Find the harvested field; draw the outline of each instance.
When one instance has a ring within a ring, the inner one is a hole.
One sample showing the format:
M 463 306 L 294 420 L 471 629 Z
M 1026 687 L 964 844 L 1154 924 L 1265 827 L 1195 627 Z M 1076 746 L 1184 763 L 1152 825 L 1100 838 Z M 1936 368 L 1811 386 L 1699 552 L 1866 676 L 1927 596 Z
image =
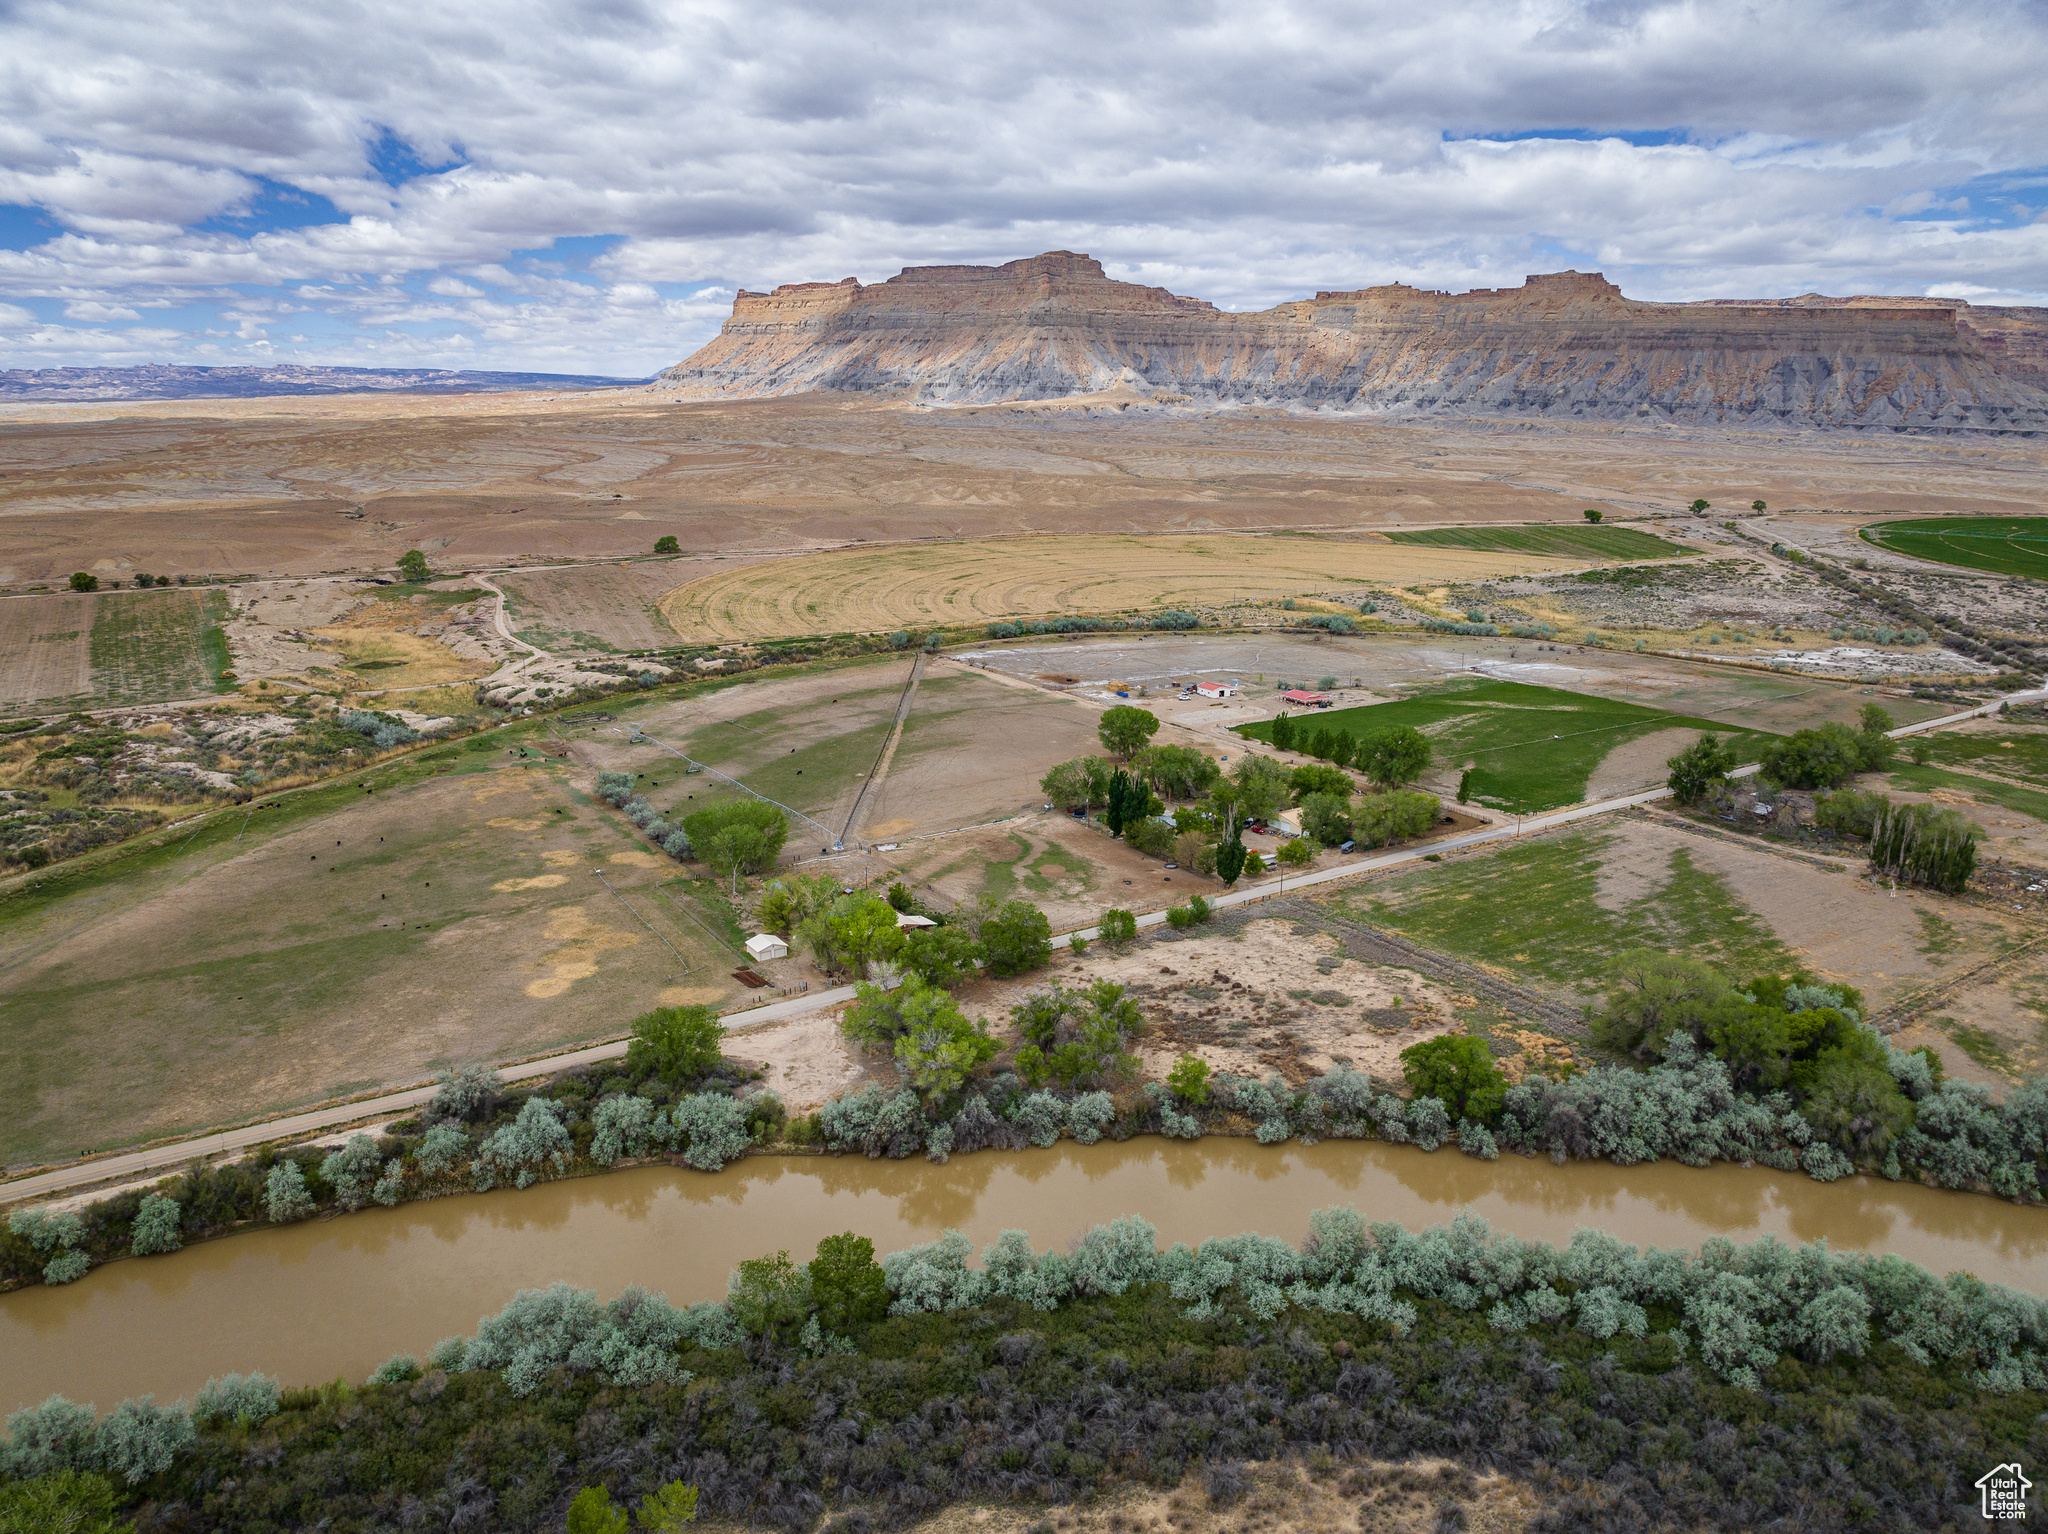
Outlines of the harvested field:
M 692 568 L 664 562 L 537 571 L 503 577 L 499 582 L 508 597 L 508 615 L 517 635 L 529 643 L 549 650 L 612 652 L 660 649 L 676 646 L 679 637 L 660 612 L 659 597 L 674 588 L 677 570 Z
M 374 793 L 350 783 L 309 791 L 274 811 L 221 816 L 192 839 L 170 833 L 159 851 L 0 907 L 0 1003 L 10 1021 L 0 1049 L 0 1158 L 12 1165 L 192 1131 L 371 1088 L 417 1081 L 450 1060 L 515 1058 L 552 1046 L 615 1036 L 657 998 L 719 1001 L 737 993 L 732 955 L 654 890 L 676 865 L 642 847 L 620 818 L 580 797 L 555 766 L 508 766 L 496 740 L 482 740 L 427 765 L 396 763 Z M 617 898 L 588 872 L 603 866 Z
M 228 609 L 225 594 L 218 591 L 173 590 L 87 593 L 23 598 L 0 603 L 0 708 L 142 704 L 214 693 L 218 674 L 229 667 L 228 647 L 220 625 Z
M 818 553 L 705 576 L 672 592 L 660 605 L 670 624 L 688 640 L 719 642 L 777 636 L 969 624 L 1004 618 L 1071 613 L 1140 613 L 1159 607 L 1204 609 L 1230 603 L 1305 594 L 1348 585 L 1477 579 L 1560 567 L 1558 561 L 1538 555 L 1399 546 L 1346 540 L 1217 535 L 1182 537 L 1049 537 L 908 545 Z

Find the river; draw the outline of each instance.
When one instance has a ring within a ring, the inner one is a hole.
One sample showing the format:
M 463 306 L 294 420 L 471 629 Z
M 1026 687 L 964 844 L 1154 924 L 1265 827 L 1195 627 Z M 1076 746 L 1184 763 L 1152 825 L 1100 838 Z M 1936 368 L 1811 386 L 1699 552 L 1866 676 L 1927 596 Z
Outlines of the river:
M 945 1165 L 814 1157 L 751 1157 L 714 1175 L 663 1166 L 419 1203 L 232 1236 L 164 1256 L 113 1263 L 69 1287 L 33 1287 L 0 1297 L 0 1413 L 58 1393 L 107 1408 L 127 1395 L 188 1396 L 211 1374 L 262 1369 L 291 1384 L 362 1378 L 394 1352 L 424 1353 L 442 1336 L 468 1332 L 519 1289 L 565 1280 L 609 1298 L 630 1283 L 661 1291 L 678 1303 L 719 1297 L 736 1261 L 781 1249 L 806 1260 L 820 1237 L 851 1228 L 886 1252 L 930 1239 L 951 1225 L 985 1246 L 1005 1228 L 1024 1228 L 1039 1247 L 1062 1245 L 1090 1226 L 1135 1211 L 1159 1226 L 1162 1244 L 1250 1230 L 1298 1241 L 1314 1208 L 1352 1203 L 1365 1215 L 1421 1229 L 1472 1210 L 1500 1229 L 1561 1244 L 1580 1226 L 1598 1227 L 1639 1245 L 1694 1247 L 1716 1233 L 1747 1241 L 1765 1233 L 1847 1249 L 1897 1253 L 1938 1273 L 1960 1270 L 2028 1292 L 2048 1292 L 2048 1210 L 1857 1176 L 1824 1186 L 1801 1175 L 1727 1166 L 1568 1164 L 1506 1156 L 1496 1162 L 1369 1141 L 1272 1148 L 1225 1137 L 1184 1144 L 1147 1136 L 1129 1143 L 962 1156 Z

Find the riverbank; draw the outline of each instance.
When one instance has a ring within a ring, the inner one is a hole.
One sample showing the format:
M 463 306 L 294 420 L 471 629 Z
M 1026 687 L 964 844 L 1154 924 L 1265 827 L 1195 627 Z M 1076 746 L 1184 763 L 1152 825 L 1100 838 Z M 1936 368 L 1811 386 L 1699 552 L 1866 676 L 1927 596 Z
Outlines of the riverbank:
M 1493 1161 L 1365 1140 L 1272 1146 L 1216 1135 L 1189 1144 L 1148 1136 L 1125 1142 L 956 1156 L 946 1164 L 813 1155 L 751 1155 L 712 1175 L 664 1165 L 365 1210 L 345 1218 L 262 1227 L 141 1262 L 113 1263 L 71 1286 L 34 1286 L 0 1298 L 0 1412 L 57 1392 L 102 1404 L 147 1391 L 172 1400 L 221 1372 L 267 1371 L 289 1380 L 361 1379 L 393 1352 L 425 1353 L 439 1337 L 468 1330 L 521 1289 L 563 1280 L 610 1296 L 635 1283 L 685 1302 L 719 1298 L 736 1263 L 780 1248 L 805 1253 L 823 1236 L 854 1228 L 891 1251 L 958 1229 L 981 1245 L 1016 1227 L 1045 1247 L 1130 1211 L 1143 1211 L 1168 1243 L 1250 1231 L 1295 1241 L 1315 1208 L 1352 1202 L 1368 1217 L 1424 1229 L 1470 1209 L 1515 1236 L 1564 1244 L 1581 1225 L 1624 1233 L 1633 1241 L 1690 1250 L 1715 1237 L 1783 1240 L 1906 1257 L 1938 1274 L 1959 1270 L 2017 1290 L 2048 1291 L 2048 1210 L 1858 1176 L 1823 1186 L 1798 1173 L 1664 1162 L 1635 1167 L 1511 1157 Z

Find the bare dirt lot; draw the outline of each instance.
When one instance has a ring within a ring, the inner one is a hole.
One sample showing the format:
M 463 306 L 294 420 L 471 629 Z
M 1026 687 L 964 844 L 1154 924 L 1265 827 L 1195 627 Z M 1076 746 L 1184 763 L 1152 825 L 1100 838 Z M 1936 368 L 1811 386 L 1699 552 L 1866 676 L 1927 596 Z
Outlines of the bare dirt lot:
M 784 555 L 856 542 L 1087 532 L 1185 532 L 1286 527 L 1334 531 L 1466 521 L 1576 520 L 1587 505 L 1614 515 L 1669 514 L 1701 495 L 1722 508 L 1764 498 L 1773 508 L 2026 514 L 2048 505 L 2048 447 L 2036 442 L 1809 433 L 1726 433 L 1662 426 L 1379 420 L 1250 410 L 1134 422 L 995 408 L 937 411 L 831 396 L 736 404 L 676 405 L 654 395 L 613 392 L 581 396 L 350 397 L 10 408 L 0 419 L 10 473 L 1 487 L 0 585 L 58 580 L 71 571 L 304 575 L 387 567 L 410 546 L 450 565 L 643 555 L 666 533 L 685 551 Z
M 680 636 L 662 615 L 659 598 L 693 573 L 695 566 L 673 560 L 540 571 L 504 577 L 500 583 L 508 597 L 510 621 L 520 638 L 541 648 L 571 652 L 610 652 L 661 649 L 677 645 Z

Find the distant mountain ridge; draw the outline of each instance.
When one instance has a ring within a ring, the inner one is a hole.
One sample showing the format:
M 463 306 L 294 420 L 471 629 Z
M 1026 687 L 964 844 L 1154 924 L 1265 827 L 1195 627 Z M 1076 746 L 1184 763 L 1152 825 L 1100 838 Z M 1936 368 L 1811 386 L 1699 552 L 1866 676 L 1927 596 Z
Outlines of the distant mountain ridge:
M 1058 250 L 998 267 L 912 267 L 883 283 L 796 283 L 765 293 L 741 291 L 719 336 L 656 379 L 656 387 L 684 399 L 765 397 L 811 391 L 902 391 L 934 405 L 1060 399 L 1105 393 L 1105 409 L 1151 402 L 1300 406 L 1386 413 L 2008 432 L 2048 432 L 2048 310 L 1974 308 L 1957 300 L 1884 298 L 1648 303 L 1629 299 L 1597 272 L 1532 276 L 1519 288 L 1449 294 L 1393 285 L 1324 293 L 1255 313 L 1224 313 L 1205 301 L 1109 278 L 1093 257 Z
M 587 375 L 461 370 L 327 367 L 286 364 L 266 366 L 211 366 L 157 364 L 126 367 L 63 367 L 29 370 L 0 370 L 0 401 L 70 400 L 77 401 L 296 396 L 367 392 L 440 393 L 616 388 L 647 381 Z

